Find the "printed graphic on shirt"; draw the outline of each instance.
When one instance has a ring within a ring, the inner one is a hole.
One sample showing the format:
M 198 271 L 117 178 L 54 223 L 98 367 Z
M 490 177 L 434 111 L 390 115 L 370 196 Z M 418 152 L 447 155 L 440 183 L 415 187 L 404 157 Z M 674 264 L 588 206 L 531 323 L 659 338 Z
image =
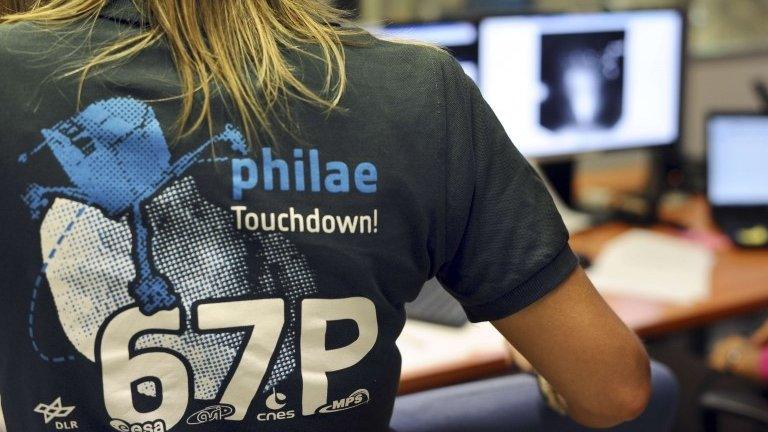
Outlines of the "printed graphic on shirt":
M 256 417 L 259 422 L 283 420 L 295 418 L 296 414 L 294 410 L 284 409 L 286 407 L 288 398 L 286 395 L 279 392 L 274 388 L 273 388 L 272 392 L 266 399 L 264 404 L 268 411 L 258 413 Z
M 139 304 L 144 313 L 149 314 L 162 310 L 169 310 L 178 305 L 178 294 L 173 291 L 167 277 L 158 270 L 150 258 L 150 230 L 146 207 L 154 196 L 185 174 L 199 158 L 201 153 L 217 141 L 231 140 L 236 148 L 245 150 L 241 137 L 231 128 L 173 162 L 160 126 L 150 107 L 131 99 L 114 99 L 94 104 L 75 117 L 43 131 L 44 141 L 30 153 L 21 156 L 20 161 L 27 162 L 29 158 L 44 149 L 50 149 L 71 181 L 71 186 L 43 186 L 34 184 L 29 187 L 24 198 L 35 218 L 39 218 L 43 209 L 48 206 L 50 197 L 73 199 L 102 212 L 105 218 L 124 220 L 130 225 L 132 236 L 132 258 L 138 273 L 129 288 L 129 293 Z
M 275 157 L 271 148 L 263 148 L 261 152 L 261 161 L 251 158 L 235 158 L 231 159 L 232 175 L 232 198 L 236 201 L 246 200 L 253 190 L 260 189 L 267 191 L 292 191 L 304 193 L 314 193 L 347 194 L 353 191 L 362 194 L 375 194 L 378 189 L 378 171 L 376 165 L 370 162 L 363 162 L 353 166 L 341 161 L 324 161 L 318 149 L 293 149 L 292 159 L 280 159 Z M 330 213 L 318 208 L 308 212 L 301 212 L 292 207 L 281 211 L 255 211 L 243 205 L 231 207 L 235 216 L 237 228 L 243 230 L 269 232 L 293 232 L 313 234 L 348 234 L 369 235 L 378 233 L 379 225 L 377 208 L 351 215 L 342 215 Z
M 42 415 L 44 423 L 49 425 L 52 421 L 57 420 L 55 423 L 56 429 L 65 429 L 67 430 L 78 429 L 77 421 L 59 421 L 67 418 L 72 414 L 76 407 L 74 406 L 65 406 L 62 401 L 62 397 L 59 397 L 49 404 L 41 403 L 34 408 L 34 412 Z
M 325 414 L 352 409 L 368 403 L 370 400 L 370 393 L 365 389 L 359 389 L 346 398 L 335 400 L 331 403 L 318 409 L 318 413 Z
M 373 348 L 378 333 L 375 306 L 365 298 L 325 300 L 308 298 L 318 293 L 315 277 L 306 257 L 282 233 L 238 228 L 236 212 L 208 203 L 188 171 L 194 166 L 209 162 L 200 156 L 214 144 L 225 143 L 236 156 L 248 153 L 242 134 L 232 126 L 173 161 L 160 126 L 151 107 L 134 99 L 118 98 L 94 103 L 77 115 L 41 132 L 45 141 L 20 158 L 21 163 L 34 167 L 37 154 L 51 152 L 69 179 L 67 185 L 31 185 L 23 197 L 40 226 L 43 266 L 33 291 L 28 330 L 40 359 L 61 365 L 78 360 L 78 355 L 47 352 L 37 321 L 39 290 L 49 287 L 63 331 L 79 355 L 97 365 L 102 375 L 105 408 L 114 417 L 106 421 L 116 430 L 170 430 L 180 423 L 195 424 L 244 420 L 251 404 L 266 400 L 270 418 L 295 418 L 295 410 L 274 410 L 289 397 L 275 388 L 293 379 L 302 379 L 301 405 L 303 415 L 311 415 L 328 401 L 326 373 L 354 366 Z M 345 347 L 326 351 L 325 334 L 329 320 L 353 320 L 358 326 L 359 339 Z M 359 184 L 370 191 L 373 175 L 370 165 L 359 169 Z M 191 401 L 209 401 L 208 408 L 188 414 Z M 297 370 L 300 353 L 302 370 Z
M 7 429 L 4 417 L 2 397 L 2 395 L 0 395 L 0 432 L 7 432 Z
M 130 424 L 120 420 L 113 420 L 108 424 L 115 430 L 119 432 L 167 432 L 169 429 L 165 427 L 165 422 L 161 420 L 157 420 L 148 422 Z
M 141 423 L 130 424 L 121 420 L 112 420 L 109 425 L 115 430 L 119 432 L 168 432 L 164 421 L 159 420 Z
M 224 420 L 236 413 L 234 407 L 227 405 L 222 405 L 212 405 L 189 416 L 186 422 L 189 425 L 197 425 Z

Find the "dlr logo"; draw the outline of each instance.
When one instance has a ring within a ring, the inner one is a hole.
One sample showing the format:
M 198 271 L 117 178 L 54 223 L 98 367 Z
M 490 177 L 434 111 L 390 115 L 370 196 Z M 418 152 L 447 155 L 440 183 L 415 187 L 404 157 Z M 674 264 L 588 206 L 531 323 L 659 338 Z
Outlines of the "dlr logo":
M 56 429 L 61 431 L 74 430 L 79 428 L 77 421 L 72 420 L 70 421 L 56 421 L 55 423 L 55 427 Z
M 187 360 L 177 353 L 164 349 L 134 351 L 133 346 L 138 336 L 150 333 L 179 333 L 182 329 L 182 314 L 180 309 L 159 312 L 149 316 L 142 314 L 137 306 L 124 310 L 109 319 L 103 328 L 98 349 L 98 360 L 101 365 L 106 410 L 112 415 L 133 424 L 163 420 L 169 430 L 182 420 L 188 407 L 191 389 L 190 373 Z M 300 358 L 302 385 L 302 415 L 307 416 L 315 414 L 316 410 L 328 403 L 328 388 L 327 373 L 349 368 L 360 362 L 372 349 L 379 334 L 375 305 L 363 296 L 343 299 L 306 299 L 301 302 Z M 231 379 L 224 390 L 219 403 L 232 406 L 235 411 L 227 420 L 242 421 L 250 405 L 261 385 L 279 341 L 285 321 L 285 307 L 283 298 L 206 302 L 193 306 L 192 321 L 196 330 L 208 333 L 220 331 L 248 330 L 248 335 L 243 342 L 244 348 Z M 149 412 L 138 410 L 134 405 L 130 388 L 135 383 L 150 380 L 160 384 L 162 400 L 157 408 Z M 343 347 L 326 350 L 326 334 L 329 321 L 350 320 L 355 322 L 358 328 L 358 339 Z

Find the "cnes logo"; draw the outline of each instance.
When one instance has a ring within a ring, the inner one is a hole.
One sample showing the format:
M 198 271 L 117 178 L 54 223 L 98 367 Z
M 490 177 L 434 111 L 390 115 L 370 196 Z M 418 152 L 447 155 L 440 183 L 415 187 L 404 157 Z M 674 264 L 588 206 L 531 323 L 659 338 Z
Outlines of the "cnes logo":
M 257 420 L 263 422 L 267 421 L 284 420 L 295 418 L 295 410 L 281 410 L 287 405 L 287 395 L 277 392 L 276 388 L 273 388 L 272 394 L 268 396 L 265 402 L 266 407 L 271 411 L 269 412 L 264 412 L 257 414 Z
M 318 409 L 318 413 L 325 414 L 348 410 L 358 407 L 367 403 L 370 401 L 370 395 L 367 389 L 359 389 L 346 398 L 336 400 L 329 404 Z

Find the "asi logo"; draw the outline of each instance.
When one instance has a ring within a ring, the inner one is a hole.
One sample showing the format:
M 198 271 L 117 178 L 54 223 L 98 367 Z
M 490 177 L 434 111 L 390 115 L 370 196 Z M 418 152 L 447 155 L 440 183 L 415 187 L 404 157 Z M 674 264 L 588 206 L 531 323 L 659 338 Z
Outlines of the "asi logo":
M 370 400 L 370 395 L 367 389 L 359 389 L 351 394 L 349 397 L 342 399 L 336 400 L 329 404 L 318 409 L 318 413 L 323 414 L 327 414 L 352 409 L 368 403 Z
M 257 420 L 263 422 L 267 421 L 284 420 L 295 418 L 295 410 L 281 410 L 287 405 L 287 396 L 276 391 L 274 387 L 272 394 L 268 396 L 265 402 L 266 407 L 271 411 L 257 414 Z
M 235 409 L 233 406 L 224 404 L 210 406 L 191 415 L 186 421 L 188 425 L 199 425 L 216 421 L 224 420 L 234 415 Z

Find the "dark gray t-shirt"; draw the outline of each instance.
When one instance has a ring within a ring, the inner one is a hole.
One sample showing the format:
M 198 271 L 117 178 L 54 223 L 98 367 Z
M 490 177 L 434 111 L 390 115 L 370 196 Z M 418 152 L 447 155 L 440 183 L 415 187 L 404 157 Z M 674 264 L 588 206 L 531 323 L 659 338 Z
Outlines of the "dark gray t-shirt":
M 462 303 L 473 322 L 502 318 L 523 309 L 556 287 L 573 271 L 576 261 L 567 244 L 567 233 L 542 183 L 513 145 L 475 87 L 449 55 L 434 49 L 379 41 L 367 36 L 346 49 L 349 85 L 339 110 L 330 114 L 296 102 L 292 108 L 295 131 L 262 138 L 262 147 L 246 142 L 233 114 L 220 99 L 214 102 L 215 128 L 178 138 L 174 125 L 180 109 L 178 81 L 168 49 L 160 44 L 115 67 L 89 77 L 78 105 L 76 78 L 58 78 L 71 64 L 80 64 L 105 42 L 140 30 L 136 13 L 112 2 L 85 41 L 91 27 L 43 29 L 27 24 L 0 26 L 1 211 L 0 222 L 0 400 L 8 432 L 36 432 L 68 428 L 84 431 L 386 431 L 398 385 L 400 359 L 395 342 L 405 322 L 404 304 L 414 299 L 425 281 L 435 276 Z M 310 57 L 294 59 L 305 82 L 321 85 L 323 67 Z

